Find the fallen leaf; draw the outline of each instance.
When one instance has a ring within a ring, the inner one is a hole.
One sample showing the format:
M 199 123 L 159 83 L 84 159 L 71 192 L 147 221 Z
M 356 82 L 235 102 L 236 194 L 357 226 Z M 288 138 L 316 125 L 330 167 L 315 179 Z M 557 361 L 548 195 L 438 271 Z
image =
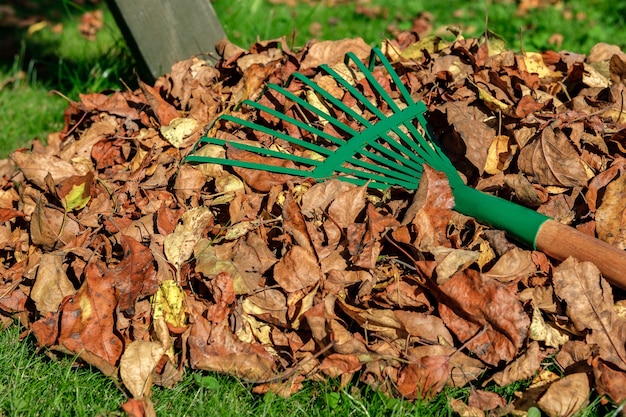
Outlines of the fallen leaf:
M 518 248 L 514 248 L 501 256 L 491 268 L 489 271 L 484 273 L 484 275 L 504 283 L 512 282 L 517 279 L 524 278 L 537 272 L 537 267 L 532 260 L 532 255 L 530 251 L 525 250 Z
M 120 361 L 120 377 L 125 386 L 130 392 L 134 398 L 150 397 L 153 374 L 156 367 L 164 353 L 163 347 L 160 343 L 144 341 L 133 341 L 126 346 Z
M 553 277 L 555 294 L 567 304 L 566 313 L 578 331 L 589 331 L 586 342 L 598 345 L 600 358 L 615 365 L 621 369 L 626 371 L 626 320 L 617 315 L 613 307 L 613 294 L 610 286 L 602 276 L 596 266 L 588 262 L 580 262 L 570 257 L 563 262 L 554 270 Z
M 600 395 L 607 395 L 612 399 L 615 404 L 622 404 L 626 399 L 626 374 L 623 370 L 617 369 L 609 363 L 605 362 L 599 359 L 593 361 L 593 374 L 595 378 L 597 390 Z
M 77 171 L 71 163 L 61 159 L 57 156 L 44 154 L 28 153 L 17 151 L 11 154 L 10 158 L 25 176 L 27 180 L 42 189 L 46 189 L 46 176 L 50 174 L 55 181 L 59 181 L 82 174 Z
M 279 260 L 274 267 L 274 279 L 283 289 L 289 293 L 308 288 L 318 284 L 323 277 L 317 261 L 313 255 L 305 249 L 299 246 L 294 246 Z
M 450 358 L 447 356 L 438 355 L 436 356 L 424 356 L 410 363 L 400 370 L 398 378 L 398 390 L 403 397 L 409 400 L 414 399 L 431 399 L 444 388 L 450 374 Z
M 36 278 L 31 291 L 30 296 L 35 303 L 39 311 L 44 312 L 56 312 L 64 298 L 76 292 L 73 284 L 68 278 L 63 266 L 64 254 L 59 252 L 42 254 Z
M 441 286 L 441 290 L 446 294 L 447 300 L 439 300 L 440 315 L 449 329 L 463 342 L 471 340 L 467 347 L 482 360 L 493 365 L 498 365 L 501 361 L 508 362 L 517 356 L 518 351 L 527 336 L 530 320 L 513 292 L 507 287 L 492 279 L 486 277 L 474 270 L 468 269 L 455 275 Z M 487 329 L 477 337 L 482 328 Z M 448 299 L 451 304 L 447 305 Z
M 534 376 L 540 368 L 544 355 L 541 351 L 538 342 L 531 342 L 525 352 L 511 363 L 503 370 L 494 374 L 491 379 L 501 386 L 506 386 L 518 381 L 525 380 Z
M 197 120 L 190 118 L 180 118 L 178 117 L 173 119 L 166 125 L 161 126 L 160 131 L 163 136 L 176 148 L 182 147 L 187 139 L 189 139 L 192 134 L 199 130 L 200 124 Z M 194 138 L 190 138 L 195 142 Z
M 46 198 L 42 196 L 38 201 L 30 223 L 30 230 L 31 240 L 34 245 L 39 245 L 46 250 L 53 250 L 65 246 L 80 234 L 80 227 L 76 220 L 65 213 L 62 209 L 53 207 L 47 204 Z
M 205 206 L 201 206 L 194 209 L 189 210 L 182 215 L 182 224 L 177 225 L 175 231 L 165 238 L 164 247 L 164 251 L 168 260 L 179 269 L 183 263 L 189 259 L 197 242 L 202 238 L 202 233 L 213 216 L 209 208 Z
M 529 143 L 521 149 L 518 159 L 519 168 L 528 175 L 534 176 L 543 185 L 550 185 L 568 187 L 585 186 L 589 178 L 576 150 L 562 130 L 550 126 L 543 130 L 540 137 Z
M 63 301 L 59 310 L 59 332 L 57 343 L 71 352 L 82 355 L 82 351 L 101 359 L 113 367 L 117 366 L 123 351 L 123 343 L 115 329 L 115 310 L 117 303 L 115 291 L 109 271 L 105 264 L 97 260 L 89 263 L 85 268 L 85 278 L 83 284 L 74 295 L 67 296 Z M 88 356 L 80 356 L 89 362 Z
M 560 348 L 565 343 L 569 340 L 569 336 L 564 332 L 546 323 L 542 316 L 541 310 L 537 307 L 533 305 L 533 314 L 531 324 L 529 330 L 530 331 L 529 336 L 532 340 L 545 342 L 546 345 L 556 348 Z
M 577 414 L 588 402 L 590 391 L 589 380 L 587 374 L 582 373 L 568 375 L 553 383 L 539 400 L 537 404 L 542 410 L 551 417 L 568 417 Z
M 158 120 L 161 126 L 168 126 L 171 121 L 179 117 L 179 113 L 174 106 L 167 102 L 154 87 L 151 86 L 138 79 L 139 86 L 145 98 Z
M 158 289 L 152 298 L 153 318 L 157 319 L 164 316 L 166 322 L 175 328 L 181 328 L 187 325 L 188 314 L 185 307 L 185 294 L 178 284 L 172 280 L 163 281 L 159 286 Z
M 622 174 L 607 186 L 601 203 L 596 212 L 596 229 L 599 238 L 621 249 L 626 249 L 626 194 L 624 191 L 626 188 L 626 174 Z
M 360 59 L 365 59 L 370 55 L 371 47 L 360 38 L 348 39 L 333 41 L 322 41 L 313 43 L 309 48 L 305 58 L 301 61 L 300 66 L 301 70 L 317 67 L 322 64 L 333 65 L 342 62 L 346 53 L 353 52 Z

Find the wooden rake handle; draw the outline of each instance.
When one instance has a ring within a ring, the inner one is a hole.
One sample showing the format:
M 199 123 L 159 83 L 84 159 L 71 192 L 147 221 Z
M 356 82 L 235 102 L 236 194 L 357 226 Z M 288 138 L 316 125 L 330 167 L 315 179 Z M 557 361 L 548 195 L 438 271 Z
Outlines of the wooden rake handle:
M 626 290 L 626 252 L 593 237 L 581 232 L 576 229 L 553 220 L 548 220 L 541 225 L 536 236 L 536 248 L 554 259 L 563 260 L 570 256 L 582 261 L 588 261 L 594 263 L 599 269 L 605 278 L 612 284 Z
M 501 198 L 481 192 L 470 187 L 456 184 L 453 188 L 456 210 L 466 215 L 471 216 L 496 228 L 504 230 L 512 237 L 530 247 L 541 251 L 553 258 L 561 261 L 571 256 L 581 261 L 588 261 L 595 264 L 610 283 L 626 290 L 626 251 L 617 248 L 535 211 Z

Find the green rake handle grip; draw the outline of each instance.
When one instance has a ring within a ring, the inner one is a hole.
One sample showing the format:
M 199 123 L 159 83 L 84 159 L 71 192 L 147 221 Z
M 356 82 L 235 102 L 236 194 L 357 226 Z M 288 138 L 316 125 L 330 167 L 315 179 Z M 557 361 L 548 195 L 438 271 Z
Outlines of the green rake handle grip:
M 453 194 L 455 201 L 455 210 L 499 229 L 507 231 L 512 237 L 533 248 L 540 251 L 557 260 L 564 260 L 571 256 L 581 261 L 588 261 L 594 263 L 606 279 L 614 285 L 626 290 L 626 252 L 597 239 L 530 209 L 501 198 L 487 194 L 464 185 L 453 186 Z

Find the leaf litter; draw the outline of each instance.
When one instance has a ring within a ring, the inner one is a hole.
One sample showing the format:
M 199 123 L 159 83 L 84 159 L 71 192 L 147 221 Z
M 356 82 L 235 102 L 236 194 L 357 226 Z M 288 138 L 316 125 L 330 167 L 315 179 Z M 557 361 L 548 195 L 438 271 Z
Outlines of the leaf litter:
M 179 62 L 152 86 L 142 83 L 137 91 L 84 95 L 65 110 L 65 129 L 50 136 L 45 146 L 35 140 L 30 149 L 18 149 L 3 165 L 0 192 L 0 317 L 5 328 L 17 317 L 48 354 L 71 354 L 123 383 L 130 397 L 123 409 L 133 415 L 155 413 L 150 401 L 151 385 L 174 386 L 189 369 L 223 372 L 253 383 L 255 393 L 273 391 L 286 397 L 299 390 L 304 381 L 338 377 L 343 384 L 359 380 L 393 397 L 430 399 L 446 386 L 473 386 L 468 404 L 451 399 L 451 407 L 461 413 L 500 415 L 536 404 L 551 416 L 572 415 L 585 405 L 592 386 L 617 404 L 626 399 L 622 381 L 626 380 L 626 321 L 616 308 L 625 296 L 621 289 L 612 289 L 593 264 L 570 259 L 558 264 L 541 253 L 522 248 L 499 232 L 457 213 L 445 176 L 425 166 L 418 191 L 399 188 L 380 192 L 331 179 L 320 183 L 284 175 L 209 164 L 187 165 L 183 159 L 220 114 L 227 112 L 282 130 L 281 121 L 236 105 L 250 97 L 308 123 L 316 123 L 309 114 L 263 93 L 264 83 L 284 84 L 298 70 L 343 98 L 316 66 L 324 62 L 351 79 L 372 101 L 377 98 L 359 74 L 342 63 L 346 50 L 366 59 L 370 48 L 360 39 L 309 43 L 296 52 L 281 39 L 255 43 L 248 51 L 226 42 L 218 46 L 223 58 L 213 67 L 196 58 Z M 408 31 L 382 45 L 413 97 L 429 105 L 429 121 L 446 153 L 471 185 L 538 210 L 621 248 L 626 246 L 624 65 L 624 55 L 611 46 L 599 43 L 588 57 L 567 52 L 517 53 L 505 49 L 497 37 L 442 42 Z M 214 135 L 294 152 L 301 151 L 267 135 L 239 130 L 225 121 L 211 128 Z M 534 377 L 533 385 L 510 402 L 480 387 L 490 383 L 505 385 Z M 209 145 L 198 152 L 249 160 L 251 153 Z M 325 104 L 294 82 L 288 87 L 322 109 Z M 545 374 L 545 364 L 554 364 L 560 374 Z M 374 73 L 389 88 L 382 70 Z

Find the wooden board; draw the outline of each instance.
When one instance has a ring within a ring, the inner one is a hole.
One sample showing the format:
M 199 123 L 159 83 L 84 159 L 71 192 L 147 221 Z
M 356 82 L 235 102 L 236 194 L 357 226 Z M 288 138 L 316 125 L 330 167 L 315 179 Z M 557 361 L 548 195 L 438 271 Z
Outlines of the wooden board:
M 215 12 L 209 0 L 107 0 L 107 3 L 138 62 L 138 72 L 145 81 L 153 81 L 159 76 L 170 71 L 172 65 L 177 61 L 184 60 L 199 54 L 215 54 L 215 44 L 226 36 Z

